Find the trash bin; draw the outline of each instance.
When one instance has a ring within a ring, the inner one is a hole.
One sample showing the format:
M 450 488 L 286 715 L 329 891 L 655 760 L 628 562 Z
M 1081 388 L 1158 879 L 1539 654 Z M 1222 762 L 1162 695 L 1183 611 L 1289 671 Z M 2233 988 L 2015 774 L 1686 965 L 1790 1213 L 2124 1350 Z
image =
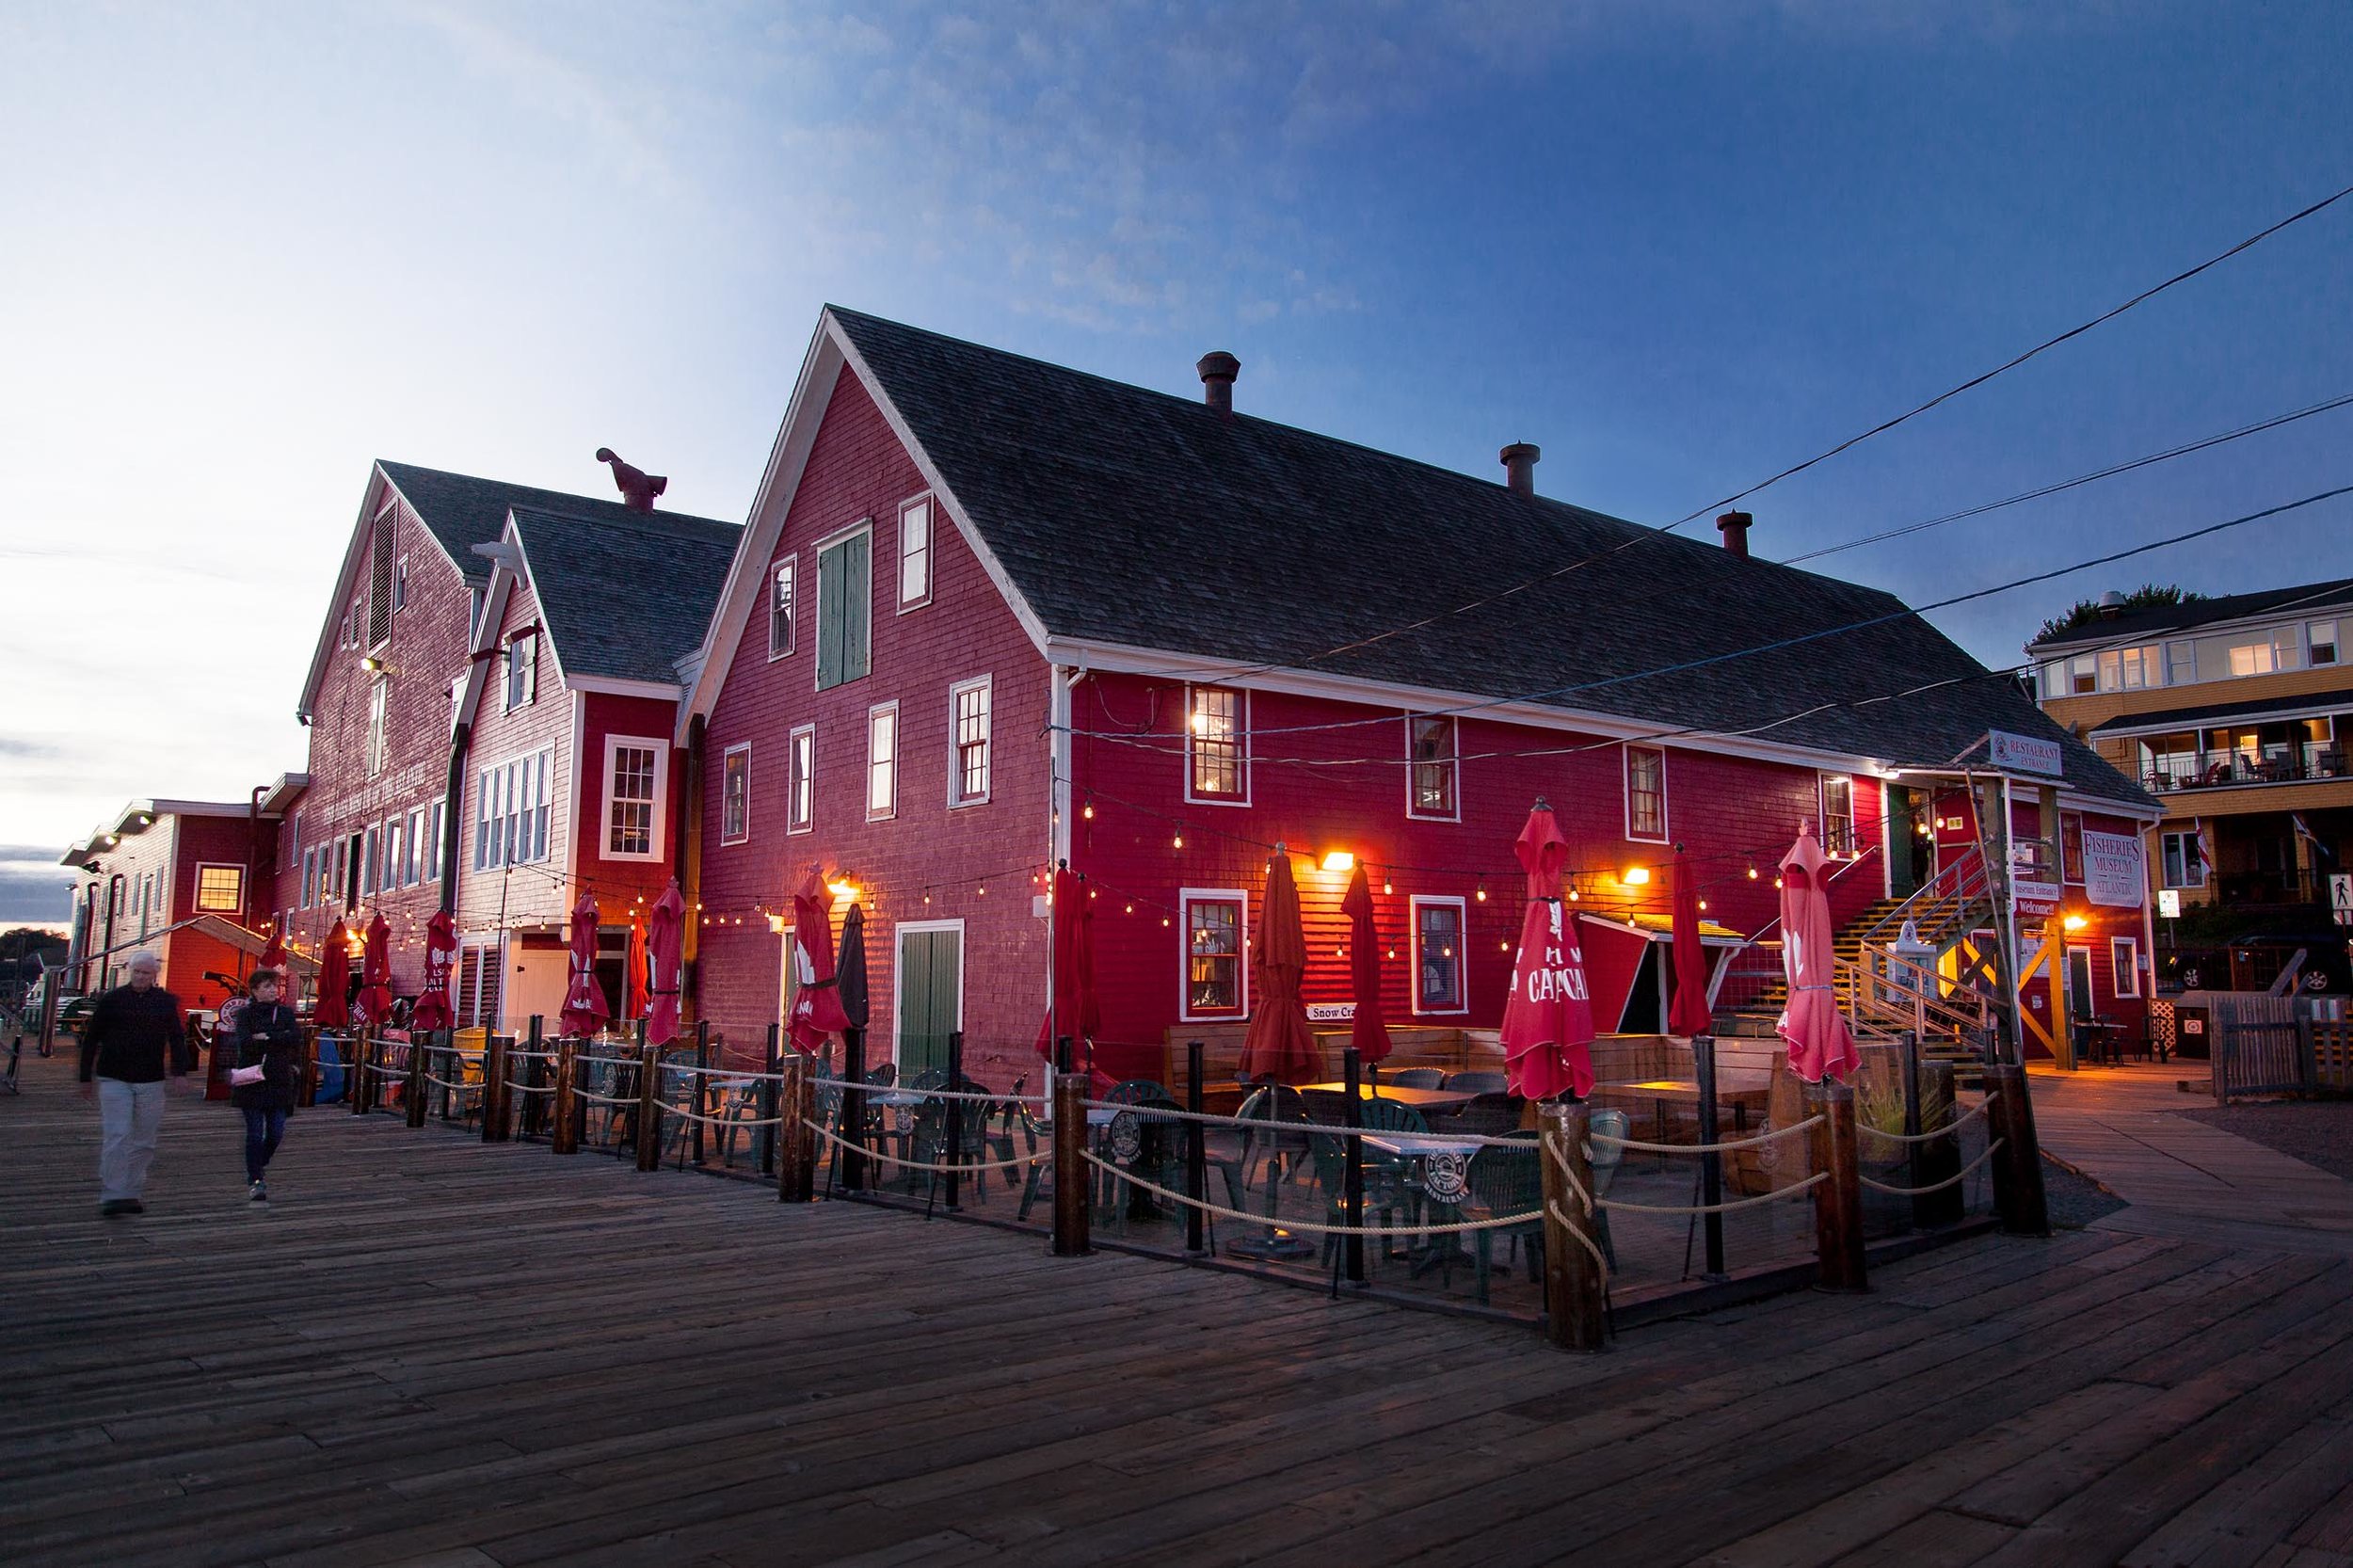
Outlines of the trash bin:
M 2177 1003 L 2174 1008 L 2175 1024 L 2175 1054 L 2183 1059 L 2211 1060 L 2211 1011 L 2209 1007 Z

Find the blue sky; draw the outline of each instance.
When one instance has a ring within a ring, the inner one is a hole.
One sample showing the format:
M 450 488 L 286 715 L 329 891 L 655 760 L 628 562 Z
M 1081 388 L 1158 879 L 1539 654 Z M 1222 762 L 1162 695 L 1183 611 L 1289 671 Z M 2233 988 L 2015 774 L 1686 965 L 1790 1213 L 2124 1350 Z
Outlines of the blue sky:
M 303 759 L 291 711 L 370 459 L 379 456 L 600 494 L 600 442 L 670 478 L 675 508 L 741 518 L 821 303 L 829 299 L 1191 396 L 1205 349 L 1237 352 L 1244 409 L 1488 476 L 1505 440 L 1539 441 L 1541 490 L 1645 521 L 1669 522 L 2087 317 L 2353 179 L 2353 11 L 2341 5 L 1881 5 L 1854 0 L 1586 0 L 1586 4 L 894 6 L 56 6 L 0 0 L 0 920 L 63 913 L 44 861 L 131 796 L 229 797 Z M 1757 552 L 1781 556 L 2025 488 L 2353 390 L 2353 200 L 2107 327 L 1753 502 Z M 2346 482 L 2351 409 L 2136 476 L 1817 564 L 1923 600 Z M 1979 658 L 2009 664 L 2041 617 L 2077 596 L 2156 577 L 2224 591 L 2353 572 L 2342 503 L 1937 618 Z

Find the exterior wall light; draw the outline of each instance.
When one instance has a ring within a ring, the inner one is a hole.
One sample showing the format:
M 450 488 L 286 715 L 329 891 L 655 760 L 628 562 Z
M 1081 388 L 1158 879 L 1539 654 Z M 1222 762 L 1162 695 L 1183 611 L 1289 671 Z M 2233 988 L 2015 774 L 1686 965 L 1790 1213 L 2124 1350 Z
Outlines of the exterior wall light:
M 1638 865 L 1627 868 L 1622 874 L 1621 881 L 1629 886 L 1647 886 L 1651 880 L 1651 873 L 1647 867 Z
M 1321 865 L 1322 870 L 1329 872 L 1345 872 L 1353 870 L 1356 858 L 1352 852 L 1335 849 L 1326 852 L 1321 858 Z
M 844 872 L 827 883 L 828 889 L 838 901 L 855 900 L 858 893 L 857 885 Z
M 2070 913 L 2063 917 L 2062 923 L 2063 929 L 2069 932 L 2076 932 L 2085 928 L 2089 922 L 2084 915 Z

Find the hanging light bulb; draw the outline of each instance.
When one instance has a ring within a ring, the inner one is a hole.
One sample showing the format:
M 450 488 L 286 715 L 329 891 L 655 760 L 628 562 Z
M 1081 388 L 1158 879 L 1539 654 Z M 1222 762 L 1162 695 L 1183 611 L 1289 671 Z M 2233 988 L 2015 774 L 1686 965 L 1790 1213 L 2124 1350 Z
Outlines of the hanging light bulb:
M 984 881 L 978 886 L 977 892 L 978 896 L 985 896 L 987 890 Z
M 922 902 L 927 907 L 932 902 L 932 895 L 927 888 L 922 895 Z
M 1487 893 L 1482 881 L 1478 886 L 1476 891 L 1476 901 L 1482 903 L 1487 902 Z
M 1160 922 L 1163 928 L 1169 927 L 1171 923 L 1169 917 L 1163 916 Z
M 1385 872 L 1383 887 L 1384 895 L 1392 895 L 1394 891 L 1393 884 L 1389 876 Z
M 1777 875 L 1774 880 L 1774 885 L 1777 889 L 1783 888 L 1784 885 L 1784 879 Z
M 1580 902 L 1581 894 L 1573 883 L 1569 889 L 1568 898 L 1570 902 Z
M 1748 865 L 1746 873 L 1749 880 L 1756 880 L 1759 876 L 1758 869 L 1752 860 Z
M 1184 846 L 1184 842 L 1181 825 L 1179 825 L 1173 836 L 1173 847 L 1180 851 Z
M 1394 948 L 1389 948 L 1386 952 L 1386 956 L 1388 960 L 1395 960 L 1397 955 Z
M 1090 795 L 1083 806 L 1081 815 L 1084 820 L 1091 821 L 1095 818 L 1095 810 Z
M 1702 912 L 1705 912 L 1709 907 L 1706 900 L 1703 899 L 1698 901 L 1697 907 Z
M 1099 897 L 1099 889 L 1090 888 L 1088 895 L 1091 901 Z
M 1500 950 L 1507 952 L 1511 950 L 1511 942 L 1507 939 L 1499 943 Z
M 1125 904 L 1124 913 L 1130 915 L 1133 913 L 1133 906 L 1132 902 Z

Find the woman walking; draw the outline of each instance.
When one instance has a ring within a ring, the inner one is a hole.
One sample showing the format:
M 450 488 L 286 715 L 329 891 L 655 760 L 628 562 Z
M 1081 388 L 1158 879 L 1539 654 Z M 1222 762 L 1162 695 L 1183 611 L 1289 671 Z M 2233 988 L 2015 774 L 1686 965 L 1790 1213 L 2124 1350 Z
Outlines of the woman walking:
M 294 1009 L 279 1000 L 280 976 L 272 969 L 256 969 L 248 982 L 250 1000 L 237 1016 L 232 1042 L 234 1049 L 232 1099 L 243 1113 L 246 1128 L 245 1158 L 251 1203 L 267 1203 L 264 1171 L 280 1143 L 287 1114 L 294 1108 L 301 1044 L 300 1027 Z

